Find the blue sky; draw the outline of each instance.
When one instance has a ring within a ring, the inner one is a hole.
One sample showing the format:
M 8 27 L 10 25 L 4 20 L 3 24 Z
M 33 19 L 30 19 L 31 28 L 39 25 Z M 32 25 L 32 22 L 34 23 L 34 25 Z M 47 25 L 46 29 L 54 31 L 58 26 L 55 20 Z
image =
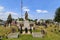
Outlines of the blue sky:
M 56 9 L 59 7 L 60 7 L 60 0 L 23 0 L 23 6 L 22 11 L 23 9 L 22 17 L 24 18 L 25 11 L 28 11 L 29 17 L 31 19 L 53 19 L 55 14 Z M 10 14 L 8 13 L 11 13 L 13 18 L 16 18 L 21 17 L 21 0 L 0 0 L 0 19 L 2 19 L 6 20 L 8 15 Z

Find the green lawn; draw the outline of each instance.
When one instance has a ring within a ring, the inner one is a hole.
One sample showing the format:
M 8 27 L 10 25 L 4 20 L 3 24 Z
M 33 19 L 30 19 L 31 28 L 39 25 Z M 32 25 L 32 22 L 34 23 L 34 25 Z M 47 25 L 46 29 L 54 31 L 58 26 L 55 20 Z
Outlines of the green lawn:
M 22 35 L 20 35 L 20 37 L 16 39 L 5 39 L 5 38 L 2 40 L 60 40 L 60 36 L 52 33 L 49 35 L 47 35 L 43 38 L 33 38 L 32 35 L 26 35 L 28 34 Z
M 46 38 L 33 38 L 32 35 L 20 35 L 20 37 L 16 39 L 5 39 L 5 38 L 2 40 L 44 40 Z
M 19 38 L 15 39 L 9 39 L 3 38 L 3 40 L 60 40 L 60 32 L 54 33 L 56 32 L 51 32 L 50 30 L 54 28 L 52 27 L 47 27 L 49 28 L 45 29 L 47 31 L 47 35 L 43 38 L 33 38 L 31 33 L 29 36 L 28 34 L 24 34 L 24 35 L 21 34 Z M 8 28 L 0 27 L 0 35 L 3 34 L 3 35 L 7 32 L 8 34 L 10 30 L 11 32 L 10 28 L 6 27 Z M 32 31 L 35 32 L 40 32 L 40 27 L 39 30 Z M 42 28 L 42 27 L 41 26 L 41 28 Z M 43 27 L 43 29 L 44 29 L 44 28 Z

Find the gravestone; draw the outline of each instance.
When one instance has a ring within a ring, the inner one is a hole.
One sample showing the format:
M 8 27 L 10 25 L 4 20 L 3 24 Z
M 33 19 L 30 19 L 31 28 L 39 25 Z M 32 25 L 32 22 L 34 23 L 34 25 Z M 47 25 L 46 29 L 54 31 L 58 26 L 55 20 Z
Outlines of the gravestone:
M 28 31 L 30 29 L 30 22 L 28 21 L 28 12 L 26 11 L 26 13 L 25 13 L 24 27 L 22 28 L 25 31 L 25 33 L 29 33 L 29 31 Z M 23 33 L 24 33 L 24 32 Z
M 15 32 L 17 33 L 12 33 L 8 34 L 7 38 L 18 38 L 19 36 L 19 32 Z
M 40 32 L 33 32 L 32 35 L 34 37 L 38 37 L 43 38 L 45 36 Z
M 24 30 L 25 28 L 30 29 L 30 25 L 28 20 L 25 20 L 24 23 Z

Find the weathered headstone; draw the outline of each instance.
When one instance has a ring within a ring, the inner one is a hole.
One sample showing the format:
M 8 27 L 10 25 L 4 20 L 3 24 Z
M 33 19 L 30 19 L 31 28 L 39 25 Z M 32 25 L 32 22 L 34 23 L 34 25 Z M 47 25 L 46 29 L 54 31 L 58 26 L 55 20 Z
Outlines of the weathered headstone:
M 7 38 L 18 38 L 19 36 L 19 32 L 17 33 L 12 33 L 8 34 Z
M 33 32 L 32 35 L 34 37 L 38 37 L 43 38 L 45 36 L 40 32 Z

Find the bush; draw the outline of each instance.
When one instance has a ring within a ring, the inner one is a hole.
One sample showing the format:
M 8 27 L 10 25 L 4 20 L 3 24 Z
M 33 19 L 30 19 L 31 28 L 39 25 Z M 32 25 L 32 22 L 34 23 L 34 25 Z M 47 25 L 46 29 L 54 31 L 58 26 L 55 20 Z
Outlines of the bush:
M 27 27 L 26 29 L 25 27 L 25 33 L 29 32 L 28 31 Z
M 23 31 L 21 26 L 20 31 L 21 34 Z
M 30 33 L 32 33 L 32 29 L 30 27 Z

